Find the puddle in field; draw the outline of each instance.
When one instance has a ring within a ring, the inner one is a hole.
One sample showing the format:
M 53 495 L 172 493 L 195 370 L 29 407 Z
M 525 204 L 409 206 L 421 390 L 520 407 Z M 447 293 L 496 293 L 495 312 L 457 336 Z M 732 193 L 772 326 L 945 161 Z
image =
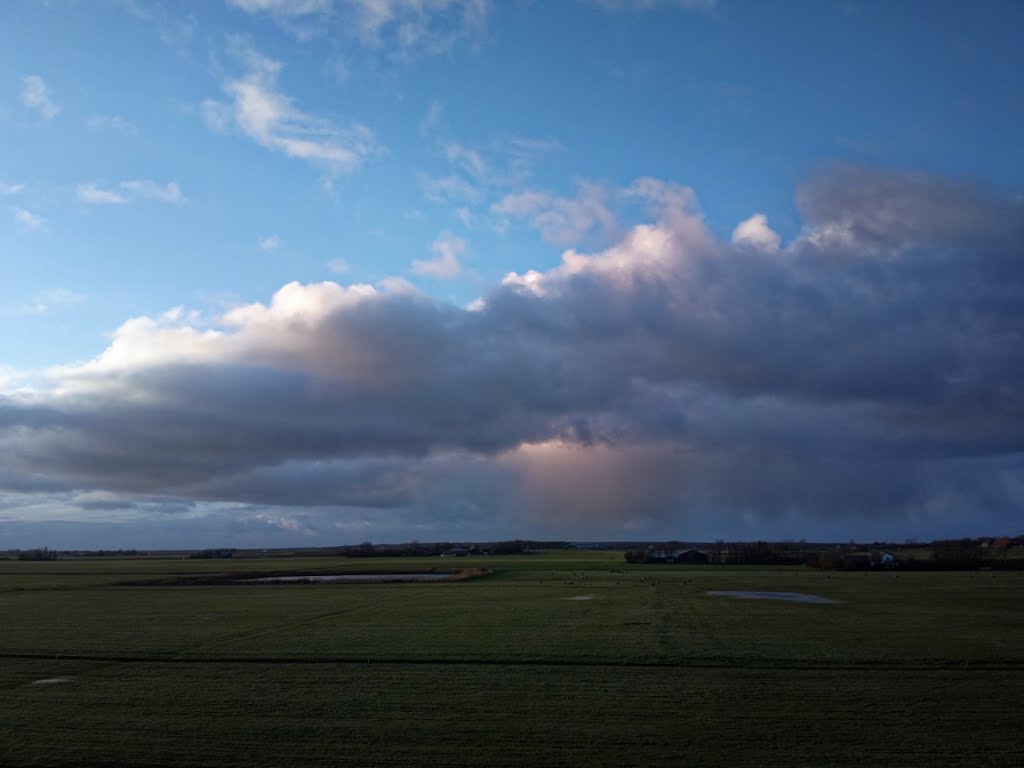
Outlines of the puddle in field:
M 705 594 L 712 596 L 724 596 L 745 599 L 780 600 L 792 602 L 823 604 L 835 604 L 841 601 L 830 598 L 805 593 L 791 592 L 749 591 L 710 591 Z
M 575 601 L 589 601 L 595 599 L 594 595 L 589 594 L 587 595 L 583 595 L 575 596 L 571 597 L 561 598 L 562 600 Z
M 61 676 L 63 677 L 44 678 L 33 681 L 32 685 L 46 685 L 67 683 L 71 681 L 72 677 Z
M 283 576 L 274 576 L 240 580 L 240 583 L 264 583 L 262 584 L 305 582 L 356 582 L 365 583 L 388 582 L 419 582 L 438 581 L 452 577 L 453 573 L 394 573 L 390 574 L 342 574 Z

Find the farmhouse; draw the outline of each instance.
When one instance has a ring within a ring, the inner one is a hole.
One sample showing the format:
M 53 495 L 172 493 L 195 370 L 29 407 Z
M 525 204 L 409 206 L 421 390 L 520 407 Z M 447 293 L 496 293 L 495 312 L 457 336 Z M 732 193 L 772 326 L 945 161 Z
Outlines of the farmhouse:
M 885 551 L 871 551 L 871 562 L 872 566 L 888 568 L 893 568 L 898 566 L 898 562 L 896 558 L 891 552 Z
M 665 550 L 649 550 L 648 555 L 648 562 L 668 562 L 681 563 L 702 564 L 707 563 L 707 556 L 698 550 L 690 548 L 691 549 Z

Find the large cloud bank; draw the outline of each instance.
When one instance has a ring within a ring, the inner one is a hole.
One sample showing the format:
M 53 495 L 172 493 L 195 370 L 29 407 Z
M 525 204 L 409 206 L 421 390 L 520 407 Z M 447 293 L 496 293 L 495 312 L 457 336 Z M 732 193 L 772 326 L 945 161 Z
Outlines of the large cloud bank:
M 332 283 L 284 285 L 267 304 L 253 303 L 212 319 L 181 311 L 126 321 L 100 358 L 51 372 L 52 390 L 12 393 L 0 400 L 0 482 L 9 516 L 35 498 L 61 498 L 68 509 L 167 507 L 167 511 L 244 508 L 281 529 L 310 535 L 336 525 L 332 539 L 347 539 L 346 528 L 385 519 L 396 537 L 432 539 L 431 531 L 568 535 L 772 536 L 835 531 L 936 534 L 1020 528 L 1024 487 L 1024 205 L 987 190 L 932 177 L 848 168 L 819 175 L 798 192 L 805 229 L 784 246 L 761 215 L 742 223 L 727 243 L 711 235 L 688 189 L 648 178 L 628 190 L 650 204 L 652 222 L 630 228 L 619 242 L 596 254 L 567 251 L 557 269 L 509 276 L 468 310 L 408 290 Z

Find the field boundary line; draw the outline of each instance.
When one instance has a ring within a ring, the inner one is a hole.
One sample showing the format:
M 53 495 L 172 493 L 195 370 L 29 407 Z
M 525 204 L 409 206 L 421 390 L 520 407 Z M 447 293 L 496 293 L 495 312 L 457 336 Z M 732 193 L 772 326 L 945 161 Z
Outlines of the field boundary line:
M 666 661 L 504 659 L 476 659 L 375 657 L 281 657 L 146 655 L 0 652 L 0 660 L 70 661 L 110 663 L 194 664 L 314 665 L 469 666 L 550 667 L 708 669 L 805 671 L 1024 671 L 1024 660 L 927 663 L 867 661 L 829 664 L 795 662 L 791 660 L 752 660 L 716 661 L 712 660 Z

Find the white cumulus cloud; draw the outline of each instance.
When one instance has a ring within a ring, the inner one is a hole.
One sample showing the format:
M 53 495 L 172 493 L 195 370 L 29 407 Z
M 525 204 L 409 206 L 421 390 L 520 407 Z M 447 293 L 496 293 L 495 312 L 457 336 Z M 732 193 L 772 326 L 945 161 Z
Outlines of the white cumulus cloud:
M 246 303 L 216 317 L 178 310 L 123 322 L 101 356 L 51 371 L 34 395 L 0 397 L 0 489 L 46 500 L 59 491 L 246 505 L 310 525 L 306 510 L 325 508 L 362 518 L 370 508 L 399 516 L 408 531 L 421 524 L 463 531 L 509 524 L 535 530 L 624 529 L 649 519 L 665 530 L 777 532 L 780 520 L 805 529 L 947 524 L 951 513 L 971 529 L 1002 530 L 1020 521 L 1024 371 L 1019 353 L 1024 289 L 1022 203 L 997 192 L 946 180 L 866 169 L 839 169 L 801 188 L 798 205 L 805 227 L 780 256 L 713 234 L 687 187 L 645 178 L 627 188 L 654 212 L 602 250 L 570 250 L 558 267 L 513 276 L 487 291 L 471 310 L 422 295 L 400 279 L 369 285 L 288 283 L 265 302 Z M 821 235 L 841 228 L 841 239 Z
M 434 258 L 426 260 L 413 260 L 411 268 L 415 274 L 442 279 L 453 279 L 461 275 L 462 267 L 459 257 L 466 251 L 466 242 L 461 238 L 450 235 L 442 235 L 432 244 L 431 249 L 435 254 Z
M 744 244 L 769 251 L 775 251 L 779 249 L 781 242 L 780 236 L 768 226 L 766 215 L 757 213 L 739 224 L 732 232 L 732 242 L 736 244 Z

